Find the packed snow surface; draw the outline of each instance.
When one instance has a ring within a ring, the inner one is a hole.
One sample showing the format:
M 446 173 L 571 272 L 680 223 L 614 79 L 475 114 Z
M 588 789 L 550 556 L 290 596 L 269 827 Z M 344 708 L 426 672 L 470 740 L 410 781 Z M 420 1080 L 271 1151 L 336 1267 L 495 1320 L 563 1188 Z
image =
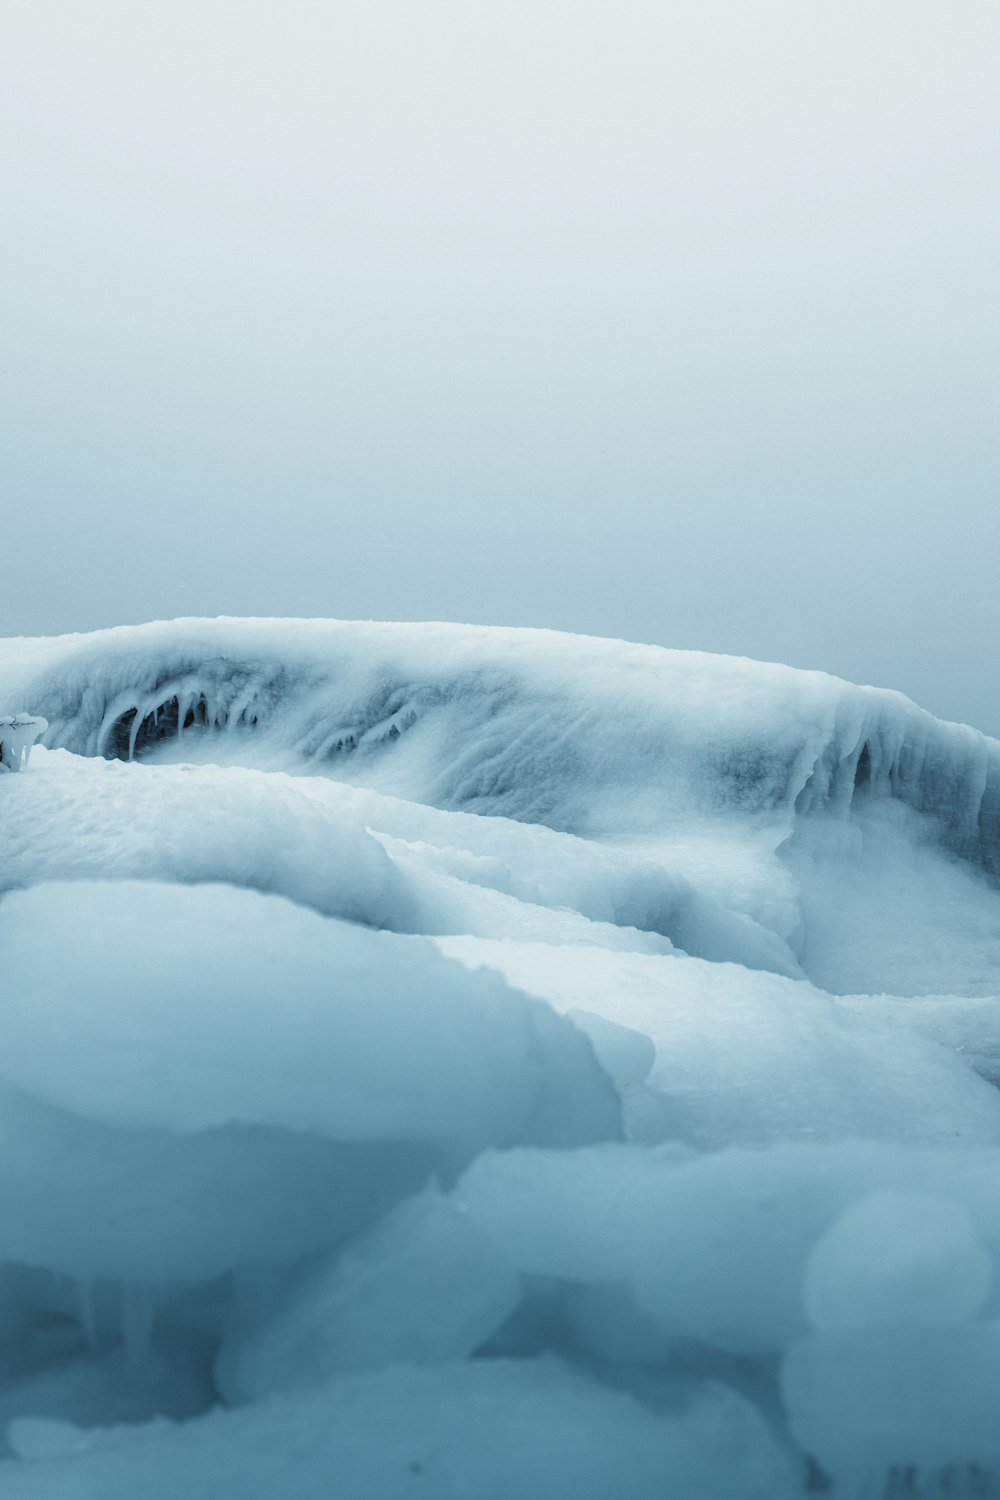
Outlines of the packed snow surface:
M 0 780 L 0 1500 L 612 1500 L 878 1500 L 904 1496 L 1000 1496 L 1000 745 L 966 727 L 940 723 L 899 695 L 777 666 L 534 631 L 307 621 L 192 620 L 0 645 Z

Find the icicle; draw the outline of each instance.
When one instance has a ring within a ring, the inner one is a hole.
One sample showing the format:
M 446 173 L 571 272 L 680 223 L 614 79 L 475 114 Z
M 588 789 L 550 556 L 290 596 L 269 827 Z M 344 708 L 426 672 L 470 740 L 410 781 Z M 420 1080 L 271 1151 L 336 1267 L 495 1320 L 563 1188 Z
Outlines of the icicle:
M 253 701 L 255 694 L 255 687 L 251 684 L 232 701 L 226 719 L 227 724 L 233 727 L 238 727 L 244 715 Z
M 134 758 L 138 734 L 145 717 L 143 709 L 137 705 L 133 719 L 130 728 L 129 734 L 128 759 L 131 762 Z

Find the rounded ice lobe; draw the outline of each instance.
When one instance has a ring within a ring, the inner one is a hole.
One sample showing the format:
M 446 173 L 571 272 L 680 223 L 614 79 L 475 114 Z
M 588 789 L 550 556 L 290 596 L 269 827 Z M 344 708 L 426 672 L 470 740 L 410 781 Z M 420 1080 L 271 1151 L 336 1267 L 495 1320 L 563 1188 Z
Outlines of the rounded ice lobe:
M 0 907 L 0 947 L 4 953 L 5 993 L 0 1009 L 0 1080 L 51 1106 L 106 1125 L 190 1133 L 236 1124 L 305 1132 L 344 1142 L 409 1140 L 436 1147 L 458 1162 L 490 1144 L 573 1145 L 620 1135 L 619 1098 L 584 1035 L 543 1003 L 521 994 L 488 970 L 473 975 L 422 938 L 379 932 L 321 917 L 278 897 L 226 886 L 79 882 L 44 884 L 9 894 Z
M 804 1297 L 807 1316 L 815 1329 L 854 1329 L 959 1323 L 976 1315 L 986 1303 L 992 1287 L 992 1264 L 965 1209 L 949 1198 L 912 1193 L 880 1192 L 868 1195 L 848 1208 L 815 1246 L 804 1270 Z

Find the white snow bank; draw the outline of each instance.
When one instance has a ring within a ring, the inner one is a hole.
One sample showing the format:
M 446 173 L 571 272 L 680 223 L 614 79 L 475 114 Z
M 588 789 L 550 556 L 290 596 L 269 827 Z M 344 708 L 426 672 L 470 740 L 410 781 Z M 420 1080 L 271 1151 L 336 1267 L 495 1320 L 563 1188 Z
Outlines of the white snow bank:
M 175 621 L 34 642 L 8 642 L 0 651 L 0 696 L 15 698 L 51 720 L 45 743 L 85 753 L 130 756 L 191 730 L 194 738 L 225 730 L 231 756 L 287 766 L 290 759 L 433 805 L 506 815 L 581 832 L 647 832 L 681 816 L 730 811 L 846 809 L 856 794 L 891 796 L 939 817 L 947 841 L 993 868 L 1000 820 L 1000 746 L 964 726 L 942 724 L 895 692 L 855 687 L 820 673 L 551 632 L 449 626 L 226 619 Z

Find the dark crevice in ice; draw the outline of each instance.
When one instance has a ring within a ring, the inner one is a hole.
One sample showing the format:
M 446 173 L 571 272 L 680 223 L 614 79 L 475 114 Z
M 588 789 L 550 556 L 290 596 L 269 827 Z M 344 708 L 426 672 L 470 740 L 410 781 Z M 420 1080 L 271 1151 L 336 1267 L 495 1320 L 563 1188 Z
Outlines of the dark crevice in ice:
M 281 718 L 282 696 L 270 682 L 252 682 L 235 672 L 205 681 L 193 673 L 186 681 L 159 683 L 152 693 L 119 694 L 102 712 L 98 724 L 88 726 L 84 739 L 79 720 L 70 720 L 49 736 L 49 743 L 63 745 L 80 753 L 98 753 L 108 759 L 141 760 L 189 730 L 225 733 L 256 730 Z M 348 712 L 303 715 L 297 725 L 289 714 L 284 725 L 302 759 L 319 765 L 355 751 L 393 744 L 418 721 L 418 700 L 421 696 L 426 704 L 433 695 L 393 689 L 375 692 L 366 703 Z M 123 708 L 122 697 L 133 699 Z

